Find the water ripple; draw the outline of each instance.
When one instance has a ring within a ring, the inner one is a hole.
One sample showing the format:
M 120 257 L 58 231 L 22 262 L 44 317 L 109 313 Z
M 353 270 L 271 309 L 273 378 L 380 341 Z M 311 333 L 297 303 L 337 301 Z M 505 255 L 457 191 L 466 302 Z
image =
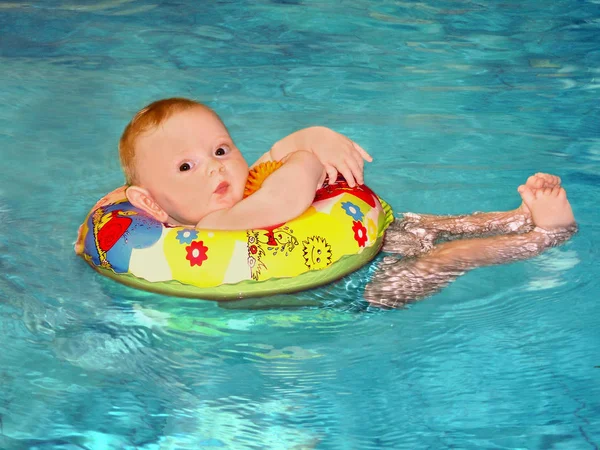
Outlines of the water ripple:
M 87 3 L 78 1 L 0 3 L 2 105 L 0 109 L 2 172 L 0 179 L 0 342 L 9 342 L 0 353 L 0 448 L 324 448 L 593 448 L 598 432 L 598 349 L 597 210 L 599 148 L 597 99 L 599 64 L 597 2 L 507 3 L 369 1 L 304 3 L 295 1 L 219 2 L 118 0 Z M 119 135 L 134 112 L 149 100 L 180 94 L 205 100 L 221 114 L 239 146 L 252 160 L 292 130 L 320 122 L 350 136 L 373 154 L 375 161 L 366 167 L 368 183 L 398 210 L 445 214 L 513 208 L 520 202 L 514 190 L 529 174 L 540 170 L 560 173 L 580 224 L 580 232 L 566 245 L 527 262 L 472 271 L 432 297 L 399 310 L 379 311 L 364 302 L 362 293 L 377 263 L 326 287 L 294 295 L 223 304 L 166 297 L 130 289 L 96 274 L 71 250 L 76 231 L 90 204 L 123 181 L 115 154 Z

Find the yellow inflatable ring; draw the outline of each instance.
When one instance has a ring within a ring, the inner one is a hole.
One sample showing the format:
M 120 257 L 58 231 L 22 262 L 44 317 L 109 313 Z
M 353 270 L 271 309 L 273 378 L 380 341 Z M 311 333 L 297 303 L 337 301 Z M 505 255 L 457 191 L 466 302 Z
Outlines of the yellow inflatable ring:
M 168 226 L 157 221 L 134 207 L 126 200 L 124 186 L 103 197 L 91 210 L 81 228 L 75 251 L 101 274 L 133 287 L 169 295 L 224 300 L 293 292 L 321 286 L 356 270 L 372 259 L 380 250 L 385 230 L 393 219 L 392 209 L 365 185 L 351 187 L 340 177 L 334 185 L 326 184 L 316 192 L 314 201 L 306 212 L 294 220 L 267 228 L 238 231 L 220 231 Z

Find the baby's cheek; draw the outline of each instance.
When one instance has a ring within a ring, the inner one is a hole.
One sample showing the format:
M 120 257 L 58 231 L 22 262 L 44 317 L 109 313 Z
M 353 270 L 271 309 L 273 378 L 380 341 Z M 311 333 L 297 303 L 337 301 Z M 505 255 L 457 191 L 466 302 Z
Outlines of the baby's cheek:
M 195 225 L 205 216 L 206 200 L 190 197 L 185 199 L 179 199 L 173 206 L 174 215 L 171 217 L 179 217 L 179 221 L 187 225 Z

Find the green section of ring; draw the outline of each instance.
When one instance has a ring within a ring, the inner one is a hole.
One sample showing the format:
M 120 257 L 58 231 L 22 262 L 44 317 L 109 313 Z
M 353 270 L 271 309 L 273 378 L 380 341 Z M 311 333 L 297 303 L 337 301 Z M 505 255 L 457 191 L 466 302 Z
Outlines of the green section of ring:
M 379 234 L 379 237 L 383 236 L 385 231 L 394 220 L 393 210 L 392 209 L 390 205 L 384 200 L 380 197 L 378 195 L 378 200 L 379 200 L 384 212 L 385 218 L 384 223 L 382 229 Z
M 373 246 L 364 249 L 362 253 L 355 255 L 348 255 L 326 268 L 308 272 L 294 277 L 284 278 L 274 278 L 263 281 L 246 280 L 235 284 L 225 284 L 211 288 L 203 288 L 183 284 L 177 281 L 159 282 L 150 282 L 129 274 L 116 274 L 111 270 L 92 265 L 99 273 L 131 287 L 166 295 L 222 301 L 289 293 L 315 288 L 339 279 L 348 274 L 358 269 L 374 258 L 381 248 L 383 236 L 380 236 Z

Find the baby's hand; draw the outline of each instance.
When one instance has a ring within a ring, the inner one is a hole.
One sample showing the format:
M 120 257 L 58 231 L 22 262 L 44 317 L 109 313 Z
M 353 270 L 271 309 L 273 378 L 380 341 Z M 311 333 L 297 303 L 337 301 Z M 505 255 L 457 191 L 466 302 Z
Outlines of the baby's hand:
M 330 183 L 334 183 L 337 178 L 338 172 L 342 174 L 350 186 L 353 187 L 357 184 L 364 184 L 364 179 L 363 174 L 364 160 L 371 162 L 372 158 L 367 152 L 356 143 L 345 136 L 325 127 L 312 127 L 300 131 L 305 134 L 304 138 L 310 149 L 324 166 Z

